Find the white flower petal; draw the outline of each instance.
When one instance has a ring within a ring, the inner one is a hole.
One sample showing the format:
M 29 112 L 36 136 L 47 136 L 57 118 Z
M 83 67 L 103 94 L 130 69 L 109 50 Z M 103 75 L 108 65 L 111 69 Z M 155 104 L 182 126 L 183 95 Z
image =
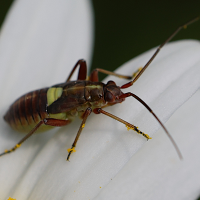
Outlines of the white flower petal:
M 80 119 L 64 128 L 58 130 L 54 129 L 51 133 L 33 136 L 18 150 L 13 154 L 1 158 L 0 172 L 3 181 L 0 186 L 5 193 L 5 198 L 12 193 L 14 198 L 27 199 L 94 199 L 116 175 L 125 165 L 131 157 L 146 141 L 146 139 L 132 131 L 128 132 L 123 125 L 105 116 L 92 114 L 89 118 L 76 147 L 77 152 L 71 155 L 71 162 L 66 162 L 67 150 L 71 146 L 80 125 Z M 155 112 L 162 121 L 166 121 L 180 105 L 186 101 L 199 87 L 199 65 L 200 60 L 199 56 L 200 48 L 199 42 L 189 41 L 167 45 L 161 52 L 156 59 L 138 81 L 132 87 L 126 90 L 136 94 L 142 98 Z M 105 109 L 108 111 L 136 125 L 147 134 L 152 135 L 160 126 L 144 107 L 132 98 L 128 98 L 123 104 L 118 105 Z M 162 168 L 164 172 L 175 166 L 176 170 L 181 164 L 169 140 L 167 140 L 162 130 L 162 134 L 165 138 L 161 142 L 160 146 L 167 144 L 171 147 L 164 151 L 165 157 L 154 154 L 147 156 L 146 151 L 139 156 L 140 152 L 133 157 L 137 157 L 134 161 L 138 166 L 135 171 L 147 174 L 151 179 L 154 174 L 146 173 L 148 169 L 147 165 L 154 161 L 156 167 Z M 25 56 L 26 63 L 24 62 L 22 54 L 26 55 L 26 51 L 22 47 L 22 52 L 19 51 L 19 55 L 14 58 L 11 63 L 7 58 L 8 66 L 14 66 L 10 64 L 15 62 L 19 68 L 19 74 L 21 71 L 20 65 L 25 63 L 28 67 L 28 61 L 36 60 L 35 64 L 39 65 L 41 70 L 44 65 L 49 67 L 47 72 L 43 71 L 43 75 L 49 73 L 48 77 L 50 85 L 56 83 L 52 79 L 58 72 L 58 68 L 55 69 L 55 57 L 51 62 L 47 60 L 43 63 L 42 59 L 37 60 L 33 58 L 27 53 L 27 57 Z M 125 65 L 117 71 L 126 74 L 131 74 L 139 67 L 145 64 L 153 53 L 154 49 L 125 64 Z M 9 139 L 2 135 L 8 129 L 5 123 L 1 122 L 2 127 L 1 132 L 2 143 L 0 145 L 3 149 L 15 144 L 19 135 L 8 133 Z M 42 76 L 41 72 L 34 75 L 35 70 L 33 70 L 31 76 L 27 76 L 26 82 L 34 82 L 37 75 L 37 81 L 41 80 Z M 7 106 L 7 99 L 11 99 L 11 95 L 9 92 L 12 87 L 8 86 L 1 89 L 1 93 L 8 92 L 4 95 L 5 101 L 3 105 Z M 149 186 L 142 182 L 132 186 L 138 189 L 139 194 Z M 113 79 L 119 86 L 127 82 L 116 78 L 107 77 Z M 176 137 L 176 133 L 170 129 L 179 146 L 180 136 Z M 56 132 L 56 134 L 49 140 L 46 139 Z M 154 152 L 159 151 L 159 145 L 155 148 Z M 144 162 L 143 169 L 139 164 L 143 161 Z M 105 198 L 109 199 L 105 189 Z M 6 73 L 1 78 L 7 78 Z M 37 87 L 43 87 L 39 82 Z M 14 91 L 19 91 L 19 85 Z M 11 76 L 10 81 L 16 78 Z M 153 182 L 152 178 L 148 183 Z M 168 160 L 173 160 L 173 164 Z M 180 146 L 181 150 L 185 148 Z M 133 171 L 128 173 L 137 173 Z M 11 67 L 7 72 L 11 71 Z M 4 111 L 4 107 L 0 110 Z
M 172 131 L 180 148 L 183 155 L 183 161 L 178 161 L 173 158 L 174 151 L 171 144 L 166 139 L 161 128 L 154 136 L 153 139 L 141 148 L 131 159 L 125 166 L 98 196 L 95 200 L 102 199 L 116 200 L 127 199 L 134 199 L 175 200 L 197 199 L 199 196 L 200 174 L 199 173 L 200 163 L 199 159 L 200 155 L 200 149 L 199 145 L 200 135 L 200 125 L 198 121 L 200 116 L 199 108 L 200 92 L 199 89 L 190 99 L 175 112 L 166 124 L 167 128 Z
M 89 117 L 84 130 L 77 145 L 77 152 L 72 154 L 70 163 L 65 161 L 67 154 L 66 148 L 70 148 L 80 124 L 78 120 L 64 128 L 58 130 L 57 134 L 48 142 L 34 160 L 22 179 L 19 184 L 17 196 L 24 188 L 26 191 L 30 189 L 30 179 L 35 184 L 33 189 L 30 193 L 29 199 L 62 199 L 93 199 L 116 175 L 121 170 L 131 157 L 147 140 L 131 130 L 129 133 L 123 125 L 102 115 L 93 115 L 94 117 Z M 180 105 L 184 102 L 199 88 L 200 82 L 198 78 L 200 57 L 199 59 L 200 46 L 199 42 L 191 41 L 186 41 L 167 45 L 152 65 L 129 91 L 136 93 L 149 104 L 162 121 L 166 121 Z M 134 100 L 130 98 L 122 104 L 106 109 L 124 119 L 139 126 L 141 130 L 151 135 L 157 130 L 160 126 L 144 107 Z M 149 161 L 149 165 L 153 161 L 160 167 L 166 170 L 170 167 L 170 160 L 173 160 L 173 166 L 182 165 L 170 141 L 165 137 L 161 144 L 168 143 L 170 147 L 164 154 L 166 160 L 164 164 L 155 158 L 154 154 L 150 155 L 143 154 L 139 157 Z M 126 64 L 119 70 L 124 74 L 130 74 L 135 69 L 144 64 L 153 53 L 154 49 Z M 176 135 L 172 129 L 171 131 L 179 146 L 179 137 L 175 137 Z M 144 184 L 139 186 L 136 188 L 146 188 Z M 124 80 L 118 80 L 120 86 Z M 185 88 L 182 95 L 180 88 Z M 134 160 L 139 166 L 140 161 Z M 159 147 L 155 147 L 158 152 Z M 143 167 L 148 170 L 148 166 Z M 162 135 L 166 134 L 162 131 Z M 189 84 L 191 82 L 196 84 Z M 177 98 L 181 95 L 181 98 Z M 138 170 L 140 171 L 140 165 Z
M 193 98 L 178 110 L 178 113 L 175 113 L 166 125 L 182 152 L 184 160 L 180 161 L 177 157 L 171 142 L 167 138 L 161 128 L 156 135 L 154 135 L 152 140 L 148 141 L 146 145 L 142 147 L 138 153 L 134 155 L 128 163 L 100 194 L 94 199 L 185 199 L 197 199 L 199 192 L 199 182 L 198 171 L 200 163 L 199 161 L 200 151 L 198 143 L 199 139 L 199 108 L 198 104 L 200 96 L 199 91 Z M 175 42 L 177 43 L 167 45 L 149 68 L 149 73 L 143 75 L 137 83 L 148 82 L 143 87 L 137 86 L 134 91 L 136 94 L 141 93 L 144 97 L 147 103 L 152 97 L 151 93 L 155 93 L 153 101 L 150 105 L 158 116 L 164 121 L 183 103 L 195 92 L 199 89 L 200 83 L 199 77 L 200 65 L 200 60 L 199 56 L 200 50 L 200 46 L 199 42 Z M 141 122 L 140 128 L 147 128 L 146 133 L 153 128 L 154 122 L 142 112 L 135 121 Z M 131 140 L 129 145 L 135 146 L 139 142 Z M 168 85 L 164 86 L 167 79 Z M 149 85 L 152 79 L 153 83 Z M 138 88 L 140 91 L 135 92 Z M 137 63 L 137 57 L 135 61 Z M 135 105 L 131 105 L 129 108 Z M 122 116 L 122 112 L 119 111 Z
M 169 130 L 176 141 L 184 157 L 184 161 L 179 161 L 176 157 L 174 149 L 170 142 L 166 138 L 162 129 L 136 154 L 132 158 L 119 174 L 115 177 L 96 199 L 129 199 L 196 199 L 199 193 L 199 178 L 197 174 L 200 165 L 199 158 L 200 151 L 198 143 L 199 139 L 199 108 L 198 104 L 199 100 L 199 90 L 198 93 L 178 111 L 166 125 Z M 147 98 L 151 99 L 151 92 L 155 93 L 154 100 L 150 105 L 158 116 L 164 121 L 183 103 L 195 92 L 199 89 L 200 83 L 199 77 L 200 65 L 200 57 L 199 59 L 200 47 L 199 42 L 178 42 L 166 46 L 155 61 L 149 68 L 149 74 L 144 74 L 137 83 L 153 80 L 152 86 L 146 85 L 147 90 L 140 92 L 145 89 L 140 87 L 135 88 L 134 92 L 137 94 L 141 92 L 140 96 L 144 95 L 145 100 L 148 92 L 149 93 Z M 140 127 L 144 128 L 151 129 L 153 122 L 143 114 L 133 121 L 139 120 L 137 123 L 143 122 Z M 159 96 L 155 95 L 161 89 L 162 91 L 164 86 L 164 92 L 160 91 Z M 165 82 L 168 78 L 168 87 L 165 87 Z M 133 141 L 132 146 L 138 145 L 136 141 Z M 147 91 L 151 88 L 154 90 Z M 135 92 L 138 88 L 140 91 Z M 163 70 L 162 74 L 159 70 Z M 132 104 L 129 108 L 133 106 Z
M 63 0 L 54 1 L 50 0 L 37 0 L 33 2 L 24 0 L 20 0 L 15 2 L 11 10 L 1 31 L 0 44 L 0 64 L 1 68 L 0 79 L 1 105 L 0 112 L 0 133 L 1 137 L 0 142 L 1 152 L 5 149 L 10 148 L 16 144 L 24 135 L 16 133 L 3 121 L 3 116 L 11 103 L 21 95 L 32 90 L 53 85 L 54 83 L 64 82 L 78 59 L 84 58 L 90 63 L 92 48 L 93 31 L 92 11 L 90 1 L 75 2 Z M 20 190 L 16 191 L 18 186 L 29 166 L 38 152 L 48 140 L 55 131 L 42 135 L 35 135 L 26 142 L 24 144 L 25 149 L 20 150 L 12 155 L 1 157 L 0 162 L 0 175 L 1 179 L 0 186 L 0 199 L 5 199 L 12 195 L 17 194 L 15 198 L 26 199 L 30 195 L 35 183 L 32 179 L 37 175 L 35 170 L 33 177 L 29 179 L 30 185 Z M 38 162 L 37 169 L 40 172 L 40 166 Z

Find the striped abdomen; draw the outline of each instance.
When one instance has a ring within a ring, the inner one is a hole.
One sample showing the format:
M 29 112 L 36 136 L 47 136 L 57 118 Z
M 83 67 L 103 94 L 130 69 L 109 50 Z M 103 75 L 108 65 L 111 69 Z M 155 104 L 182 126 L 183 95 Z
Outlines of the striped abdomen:
M 18 99 L 12 104 L 4 117 L 5 121 L 14 129 L 20 132 L 26 132 L 26 133 L 33 129 L 42 119 L 47 118 L 48 118 L 47 107 L 47 92 L 48 88 L 44 88 L 44 89 L 37 90 L 32 92 L 30 92 L 22 96 Z M 53 127 L 42 125 L 37 132 L 41 132 Z

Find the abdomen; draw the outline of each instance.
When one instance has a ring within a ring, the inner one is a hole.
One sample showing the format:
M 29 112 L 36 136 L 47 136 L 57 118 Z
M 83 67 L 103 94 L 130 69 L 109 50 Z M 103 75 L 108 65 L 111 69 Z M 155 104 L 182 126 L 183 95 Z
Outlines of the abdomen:
M 37 90 L 32 92 L 30 92 L 22 96 L 18 99 L 12 104 L 7 112 L 4 117 L 5 121 L 14 129 L 20 132 L 22 132 L 26 133 L 32 130 L 39 122 L 45 118 L 48 118 L 47 107 L 47 92 L 48 88 L 44 88 L 44 89 Z M 54 127 L 50 126 L 42 125 L 37 132 L 41 132 L 49 129 Z

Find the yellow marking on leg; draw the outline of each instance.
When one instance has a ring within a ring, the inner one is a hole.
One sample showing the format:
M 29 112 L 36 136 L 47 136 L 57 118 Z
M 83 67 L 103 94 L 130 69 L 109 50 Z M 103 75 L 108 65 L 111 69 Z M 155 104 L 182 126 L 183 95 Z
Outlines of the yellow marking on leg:
M 13 148 L 14 149 L 10 151 L 13 151 L 20 147 L 22 145 L 20 144 L 15 144 L 17 145 Z
M 16 144 L 15 147 L 11 148 L 13 149 L 7 150 L 8 149 L 4 150 L 4 153 L 10 153 L 14 151 L 22 145 L 20 144 Z
M 8 153 L 9 150 L 6 149 L 5 148 L 4 153 Z
M 134 128 L 135 127 L 131 127 L 127 125 L 126 126 L 126 127 L 128 131 L 132 129 L 132 130 L 136 131 L 137 130 L 135 129 L 139 127 Z
M 76 152 L 75 147 L 71 148 L 70 147 L 67 151 L 72 153 L 75 152 Z
M 20 144 L 18 144 L 14 147 L 18 148 L 22 145 Z
M 84 123 L 82 126 L 82 130 L 85 126 L 85 125 Z
M 127 130 L 129 131 L 131 129 L 135 131 L 139 134 L 143 135 L 144 137 L 148 139 L 152 139 L 149 135 L 142 132 L 137 128 L 139 127 L 131 127 L 127 125 L 126 126 Z
M 21 144 L 16 144 L 14 148 L 13 146 L 13 148 L 8 150 L 9 149 L 5 149 L 4 152 L 5 153 L 10 153 L 14 151 L 20 147 L 21 147 Z
M 135 130 L 133 128 L 128 126 L 127 124 L 126 127 L 128 131 L 132 129 Z

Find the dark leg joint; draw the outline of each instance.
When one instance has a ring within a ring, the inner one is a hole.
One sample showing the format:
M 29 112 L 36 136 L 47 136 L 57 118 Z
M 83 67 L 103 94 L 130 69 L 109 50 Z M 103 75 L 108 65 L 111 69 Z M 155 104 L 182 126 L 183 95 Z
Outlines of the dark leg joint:
M 96 108 L 92 111 L 96 114 L 100 114 L 102 109 L 100 108 Z

